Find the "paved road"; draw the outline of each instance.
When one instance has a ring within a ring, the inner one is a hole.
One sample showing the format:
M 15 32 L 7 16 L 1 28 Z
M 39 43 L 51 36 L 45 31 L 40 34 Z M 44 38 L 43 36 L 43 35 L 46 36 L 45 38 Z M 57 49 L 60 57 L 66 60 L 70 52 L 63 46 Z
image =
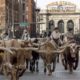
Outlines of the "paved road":
M 79 66 L 77 70 L 72 73 L 74 74 L 71 74 L 67 71 L 65 71 L 60 61 L 60 63 L 57 63 L 56 67 L 56 71 L 54 72 L 52 76 L 48 76 L 43 73 L 43 63 L 41 59 L 39 62 L 40 66 L 39 64 L 40 72 L 38 73 L 31 73 L 28 71 L 25 72 L 24 76 L 21 77 L 20 80 L 80 80 L 80 63 L 79 61 Z M 5 77 L 4 76 L 0 76 L 0 80 L 5 80 Z
M 57 63 L 56 67 L 56 71 L 54 72 L 52 76 L 48 76 L 43 73 L 43 67 L 42 63 L 43 65 L 42 60 L 40 60 L 39 64 L 40 62 L 40 73 L 36 73 L 32 74 L 29 72 L 28 73 L 26 72 L 24 76 L 19 79 L 22 80 L 80 80 L 80 64 L 79 62 L 79 66 L 77 70 L 75 71 L 73 72 L 75 73 L 71 74 L 67 71 L 65 71 L 60 61 L 60 63 Z

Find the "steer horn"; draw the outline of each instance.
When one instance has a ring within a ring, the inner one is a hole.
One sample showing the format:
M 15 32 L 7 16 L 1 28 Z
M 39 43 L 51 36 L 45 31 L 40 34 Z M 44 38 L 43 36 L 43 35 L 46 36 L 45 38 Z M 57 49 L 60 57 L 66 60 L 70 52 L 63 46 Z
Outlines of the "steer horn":
M 39 50 L 36 52 L 43 53 L 63 53 L 64 51 L 64 49 L 60 50 L 48 50 L 50 51 L 44 50 Z
M 51 51 L 53 53 L 58 53 L 59 54 L 64 52 L 65 48 L 63 49 L 59 49 Z
M 10 53 L 10 54 L 14 54 L 13 53 L 9 48 L 0 47 L 1 52 L 2 51 L 6 51 Z

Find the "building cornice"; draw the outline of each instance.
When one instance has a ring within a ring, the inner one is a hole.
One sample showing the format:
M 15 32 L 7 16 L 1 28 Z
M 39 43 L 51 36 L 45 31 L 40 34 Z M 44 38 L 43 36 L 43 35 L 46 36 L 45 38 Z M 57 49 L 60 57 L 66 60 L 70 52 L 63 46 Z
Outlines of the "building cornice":
M 77 13 L 40 13 L 40 15 L 80 15 L 80 12 L 75 12 Z

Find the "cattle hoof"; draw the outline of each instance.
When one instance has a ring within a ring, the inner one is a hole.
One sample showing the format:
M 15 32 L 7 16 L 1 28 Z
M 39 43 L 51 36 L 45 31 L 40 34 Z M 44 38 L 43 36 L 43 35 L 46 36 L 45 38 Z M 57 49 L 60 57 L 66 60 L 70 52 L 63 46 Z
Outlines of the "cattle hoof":
M 65 70 L 67 70 L 67 67 L 65 67 Z
M 64 64 L 64 69 L 67 70 L 68 69 L 66 64 L 65 66 Z
M 33 68 L 31 71 L 32 73 L 36 71 L 34 70 Z
M 0 75 L 3 75 L 2 71 L 1 73 L 0 71 Z
M 73 72 L 72 68 L 71 70 L 70 68 L 70 74 L 74 73 Z
M 55 71 L 55 68 L 54 68 L 50 71 L 53 72 Z
M 57 60 L 57 63 L 59 63 L 59 60 Z
M 35 68 L 32 66 L 30 66 L 30 70 L 32 73 L 35 72 Z
M 76 70 L 76 67 L 73 67 L 74 70 Z
M 46 74 L 46 69 L 44 69 L 44 73 Z
M 70 71 L 70 74 L 74 73 L 72 72 L 74 71 Z
M 53 73 L 49 73 L 48 76 L 51 76 L 52 74 Z
M 26 66 L 26 69 L 28 69 L 28 66 Z
M 21 70 L 23 69 L 19 69 L 18 72 L 18 77 L 21 77 L 23 75 L 26 70 L 26 69 Z
M 36 72 L 39 72 L 39 70 L 36 70 Z

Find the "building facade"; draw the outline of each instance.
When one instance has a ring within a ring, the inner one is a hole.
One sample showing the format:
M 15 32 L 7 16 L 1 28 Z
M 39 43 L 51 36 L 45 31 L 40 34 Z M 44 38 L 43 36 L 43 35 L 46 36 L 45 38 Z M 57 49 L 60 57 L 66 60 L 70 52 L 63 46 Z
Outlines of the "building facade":
M 14 24 L 19 22 L 19 16 L 18 18 L 19 13 L 18 4 L 18 0 L 0 0 L 0 28 L 1 30 L 6 29 L 10 28 L 8 27 L 16 26 L 16 24 Z
M 35 36 L 36 34 L 36 23 L 35 25 L 36 19 L 36 15 L 35 11 L 36 9 L 36 5 L 34 0 L 27 0 L 28 2 L 28 13 L 26 12 L 28 16 L 27 19 L 27 20 L 30 24 L 29 28 L 30 26 L 30 30 L 31 36 Z
M 36 32 L 36 26 L 35 21 L 36 23 L 36 17 L 35 13 L 36 5 L 34 0 L 19 0 L 20 4 L 19 2 L 20 7 L 19 5 L 20 9 L 19 7 L 20 11 L 19 9 L 20 15 L 20 22 L 24 22 L 28 23 L 28 25 L 24 27 L 28 29 L 31 35 L 31 36 L 35 36 Z
M 6 17 L 5 13 L 6 15 L 5 9 L 6 11 L 5 7 L 6 5 L 5 4 L 5 0 L 0 0 L 0 29 L 4 29 L 5 27 L 6 21 L 5 20 L 6 18 L 5 15 Z
M 47 9 L 46 10 L 42 10 L 42 12 L 40 12 L 40 17 L 41 17 L 40 21 L 45 23 L 41 25 L 40 26 L 40 30 L 41 28 L 40 33 L 42 33 L 42 30 L 45 31 L 47 31 L 47 34 L 51 34 L 52 30 L 53 32 L 54 27 L 59 27 L 59 31 L 62 33 L 66 33 L 70 27 L 71 28 L 72 28 L 74 33 L 76 33 L 80 32 L 80 12 L 76 9 L 76 5 L 70 2 L 60 1 L 58 2 L 53 2 L 47 5 Z M 42 28 L 42 27 L 46 27 L 43 29 Z
M 8 28 L 12 28 L 12 31 L 16 32 L 14 31 L 19 30 L 22 32 L 22 29 L 27 28 L 29 31 L 31 35 L 31 36 L 35 36 L 36 32 L 36 23 L 35 25 L 36 19 L 36 14 L 35 13 L 36 5 L 34 0 L 0 0 L 0 28 L 1 30 L 5 29 L 8 30 Z M 20 23 L 24 23 L 23 22 L 27 23 L 29 25 L 24 26 L 26 27 L 20 26 Z

